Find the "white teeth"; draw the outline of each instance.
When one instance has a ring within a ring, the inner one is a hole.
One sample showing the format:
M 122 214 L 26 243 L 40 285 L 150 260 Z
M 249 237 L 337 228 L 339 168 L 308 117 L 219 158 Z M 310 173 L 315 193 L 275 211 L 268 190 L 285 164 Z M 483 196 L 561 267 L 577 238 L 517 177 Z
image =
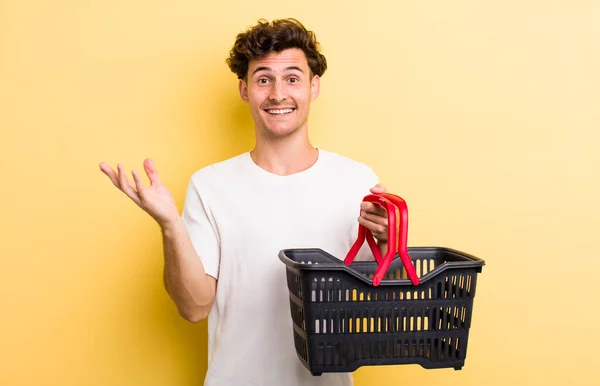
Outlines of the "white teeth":
M 294 110 L 292 109 L 278 109 L 276 110 L 267 110 L 268 113 L 271 114 L 279 115 L 284 114 L 290 113 Z

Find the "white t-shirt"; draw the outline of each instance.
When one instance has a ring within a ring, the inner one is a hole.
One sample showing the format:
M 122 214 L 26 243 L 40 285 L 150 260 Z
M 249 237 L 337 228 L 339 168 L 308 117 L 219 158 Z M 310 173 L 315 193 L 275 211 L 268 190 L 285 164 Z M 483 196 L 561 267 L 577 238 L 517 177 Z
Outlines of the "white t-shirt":
M 209 351 L 208 370 L 205 381 L 205 386 L 345 386 L 354 384 L 350 373 L 325 373 L 321 376 L 312 376 L 297 357 L 293 340 L 293 331 L 285 269 L 278 256 L 280 250 L 290 248 L 320 248 L 342 260 L 356 239 L 361 200 L 378 181 L 376 174 L 366 165 L 320 148 L 317 162 L 307 170 L 289 176 L 280 176 L 270 173 L 256 165 L 248 152 L 201 169 L 192 176 L 188 187 L 182 216 L 197 252 L 203 263 L 206 273 L 218 279 L 215 303 L 208 318 Z M 356 260 L 373 258 L 365 242 Z

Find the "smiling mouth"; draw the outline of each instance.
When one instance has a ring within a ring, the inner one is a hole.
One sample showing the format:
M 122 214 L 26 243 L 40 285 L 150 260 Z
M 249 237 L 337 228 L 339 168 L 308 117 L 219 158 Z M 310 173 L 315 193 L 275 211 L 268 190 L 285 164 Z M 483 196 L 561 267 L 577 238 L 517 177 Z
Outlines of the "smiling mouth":
M 286 115 L 291 113 L 296 109 L 294 108 L 286 108 L 282 109 L 265 109 L 264 111 L 271 115 L 277 116 L 281 116 Z

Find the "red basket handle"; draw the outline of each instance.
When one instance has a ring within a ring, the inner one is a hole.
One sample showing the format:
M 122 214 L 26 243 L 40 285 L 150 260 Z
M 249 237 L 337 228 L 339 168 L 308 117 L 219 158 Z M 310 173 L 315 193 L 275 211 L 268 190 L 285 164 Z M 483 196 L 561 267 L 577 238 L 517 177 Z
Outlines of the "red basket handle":
M 408 209 L 405 200 L 398 196 L 390 193 L 381 193 L 381 195 L 393 202 L 398 207 L 400 214 L 399 232 L 397 244 L 397 251 L 401 259 L 410 279 L 414 285 L 418 285 L 421 282 L 417 275 L 412 261 L 408 253 L 407 247 L 408 225 Z
M 388 219 L 388 249 L 386 255 L 382 257 L 376 242 L 371 231 L 359 224 L 357 239 L 351 248 L 344 260 L 345 265 L 350 266 L 365 240 L 366 239 L 373 254 L 379 265 L 372 280 L 374 286 L 378 286 L 383 279 L 394 257 L 398 253 L 413 285 L 418 285 L 420 282 L 413 264 L 407 251 L 408 212 L 406 204 L 404 200 L 398 196 L 388 193 L 371 194 L 364 197 L 363 202 L 372 202 L 381 206 L 386 210 Z M 400 218 L 398 224 L 396 221 L 396 206 L 399 210 Z

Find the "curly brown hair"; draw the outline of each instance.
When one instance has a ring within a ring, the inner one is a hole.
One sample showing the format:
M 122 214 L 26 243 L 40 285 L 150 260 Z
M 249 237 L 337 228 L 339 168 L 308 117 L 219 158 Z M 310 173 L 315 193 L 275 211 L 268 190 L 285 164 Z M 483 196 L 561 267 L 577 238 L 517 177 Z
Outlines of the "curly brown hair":
M 292 18 L 274 20 L 270 23 L 263 19 L 258 20 L 258 24 L 244 32 L 238 34 L 235 42 L 226 61 L 231 71 L 237 75 L 238 79 L 246 79 L 250 61 L 260 59 L 272 52 L 279 52 L 291 48 L 299 48 L 305 53 L 312 75 L 322 76 L 327 68 L 327 62 L 325 56 L 320 53 L 320 45 L 317 41 L 315 33 L 306 29 L 300 22 Z

